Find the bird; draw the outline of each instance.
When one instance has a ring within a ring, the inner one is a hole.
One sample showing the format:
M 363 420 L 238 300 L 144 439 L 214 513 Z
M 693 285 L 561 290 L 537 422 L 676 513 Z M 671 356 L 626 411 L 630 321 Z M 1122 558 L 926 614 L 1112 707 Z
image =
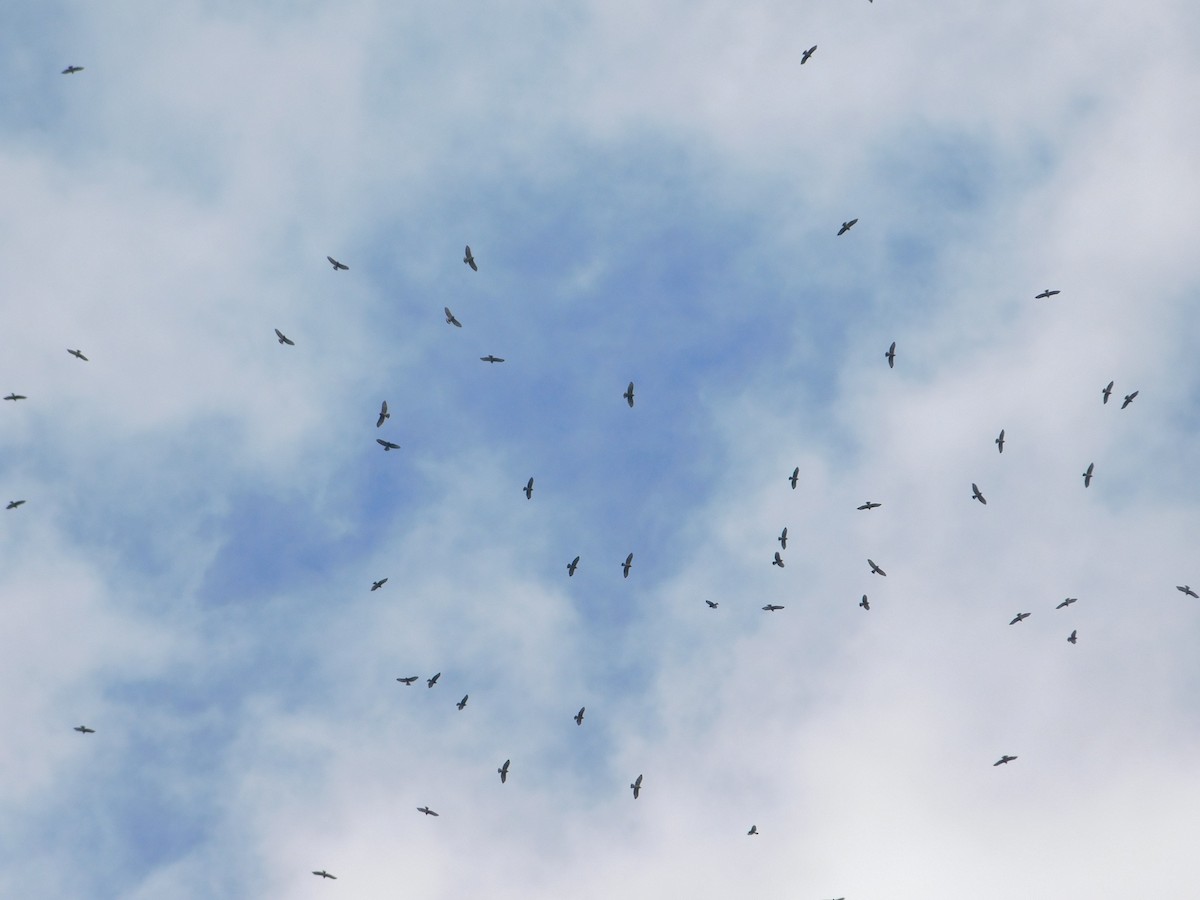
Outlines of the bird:
M 757 835 L 758 831 L 756 825 L 752 825 L 750 829 L 748 830 L 747 835 Z
M 859 605 L 862 608 L 869 611 L 870 607 L 867 595 L 865 594 L 861 598 Z
M 581 707 L 573 718 L 577 725 L 577 726 L 581 726 L 584 718 L 585 708 L 587 707 Z
M 66 75 L 74 74 L 84 70 L 84 67 L 80 66 L 70 65 L 63 70 L 62 70 L 61 74 Z
M 466 245 L 464 259 L 463 257 L 463 262 L 469 266 L 473 271 L 477 271 L 477 265 L 469 245 Z
M 867 501 L 864 504 L 857 507 L 858 510 L 869 510 L 880 507 L 882 503 Z
M 837 234 L 839 236 L 840 236 L 849 230 L 853 225 L 857 223 L 858 219 L 855 218 L 847 222 L 843 222 Z
M 1108 401 L 1113 389 L 1114 381 L 1110 381 L 1102 391 L 1103 401 L 1106 405 Z
M 377 428 L 381 427 L 385 420 L 391 417 L 388 408 L 387 400 L 382 401 L 382 402 L 377 421 Z
M 715 601 L 707 600 L 706 598 L 705 602 L 709 608 L 714 609 L 718 609 L 719 603 Z
M 382 446 L 386 452 L 395 449 L 400 449 L 400 445 L 381 439 L 376 439 L 376 442 Z
M 289 345 L 294 346 L 294 342 L 288 338 L 277 328 L 275 328 L 275 333 L 277 336 L 278 342 L 282 345 Z
M 1032 613 L 1019 613 L 1008 623 L 1011 625 L 1018 623 L 1029 617 Z
M 510 760 L 506 760 L 501 767 L 497 769 L 502 784 L 506 782 L 510 764 Z
M 331 879 L 336 880 L 336 876 L 333 875 L 324 870 L 314 871 L 311 873 L 324 879 Z
M 427 680 L 427 687 L 432 688 L 437 682 L 440 677 L 441 673 L 439 672 Z
M 1068 635 L 1067 641 L 1073 645 L 1077 643 L 1077 630 L 1073 630 L 1069 636 Z
M 332 266 L 335 271 L 339 270 L 348 270 L 348 266 L 335 259 L 330 256 L 327 256 L 327 260 L 331 263 Z
M 1018 758 L 1015 756 L 1003 755 L 998 761 L 993 764 L 994 767 L 1004 764 L 1006 764 Z
M 388 581 L 387 577 L 380 580 L 372 582 L 371 592 L 378 590 Z
M 997 439 L 995 439 L 995 442 L 998 447 L 998 451 L 1002 454 L 1005 441 L 1005 431 L 1006 430 L 1002 429 Z
M 88 357 L 85 356 L 81 351 L 77 349 L 73 350 L 68 348 L 67 352 L 70 354 L 83 361 L 88 361 Z
M 576 556 L 567 566 L 568 576 L 573 577 L 580 561 L 580 556 Z
M 465 707 L 469 698 L 469 694 L 465 694 L 463 698 L 455 704 L 457 708 L 461 712 Z
M 1129 406 L 1138 395 L 1140 391 L 1134 391 L 1134 392 L 1125 396 L 1122 404 L 1121 409 L 1124 409 Z
M 406 677 L 400 677 L 396 679 L 398 682 L 402 683 L 407 686 L 411 686 L 417 679 L 418 681 L 419 676 L 410 676 Z
M 72 729 L 83 734 L 95 733 L 95 730 L 89 727 L 82 725 L 76 727 Z
M 978 500 L 981 504 L 986 505 L 987 501 L 980 491 L 978 487 L 975 483 L 972 483 L 972 490 L 973 492 L 972 499 Z
M 791 484 L 791 488 L 795 490 L 797 486 L 799 471 L 799 467 L 795 467 L 789 479 Z
M 627 389 L 622 396 L 626 401 L 629 407 L 633 409 L 634 403 L 634 383 L 631 381 L 628 386 Z
M 444 307 L 444 311 L 447 323 L 455 326 L 461 328 L 462 325 L 453 314 L 448 307 Z
M 1078 598 L 1070 598 L 1068 597 L 1055 607 L 1056 611 L 1058 609 L 1064 608 L 1076 602 Z
M 779 552 L 777 550 L 774 554 L 774 558 L 771 564 L 781 568 L 786 567 Z
M 26 503 L 26 500 L 13 500 L 8 503 L 6 507 L 9 510 L 17 508 Z
M 1045 299 L 1056 295 L 1062 292 L 1059 290 L 1044 289 L 1040 294 L 1036 295 L 1035 299 Z
M 802 56 L 800 63 L 802 65 L 806 63 L 817 49 L 817 45 L 813 45 L 812 47 L 807 50 L 803 51 Z
M 633 557 L 633 553 L 630 552 L 622 565 L 624 578 L 628 578 L 631 567 Z
M 11 393 L 2 399 L 9 401 L 16 401 L 26 399 L 28 398 L 24 395 L 19 395 L 14 393 Z
M 635 800 L 638 799 L 642 785 L 643 775 L 641 773 L 630 786 L 633 792 L 633 796 Z
M 505 362 L 505 358 L 500 358 L 490 354 L 479 359 L 489 363 L 501 363 Z
M 436 817 L 440 814 L 432 810 L 427 806 L 417 808 L 418 811 L 428 816 L 432 816 Z
M 1084 482 L 1085 488 L 1089 487 L 1093 477 L 1094 463 L 1090 463 L 1086 471 L 1082 475 Z
M 894 368 L 894 364 L 896 353 L 895 354 L 896 347 L 896 343 L 894 340 L 885 354 L 885 356 L 888 361 L 889 368 Z
M 785 607 L 781 605 L 768 604 L 762 607 L 763 612 L 764 611 L 772 612 L 784 609 Z
M 780 535 L 777 540 L 781 543 L 781 548 L 786 549 L 787 544 L 787 540 L 788 528 L 784 527 Z
M 1195 598 L 1200 597 L 1196 592 L 1191 589 L 1189 585 L 1184 585 L 1182 586 L 1176 586 L 1178 590 L 1188 596 Z
M 531 499 L 532 495 L 534 482 L 534 478 L 531 476 L 528 480 L 526 485 L 524 486 L 523 490 L 527 498 L 527 499 Z
M 886 577 L 886 572 L 880 567 L 872 560 L 868 558 L 867 561 L 870 567 L 873 574 L 877 574 Z

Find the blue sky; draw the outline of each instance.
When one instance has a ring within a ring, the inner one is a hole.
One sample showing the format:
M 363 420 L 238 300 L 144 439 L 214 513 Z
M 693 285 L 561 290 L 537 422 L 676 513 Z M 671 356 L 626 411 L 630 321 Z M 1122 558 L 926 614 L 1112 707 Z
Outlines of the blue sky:
M 1200 484 L 1194 477 L 1200 386 L 1192 344 L 1200 330 L 1195 97 L 1200 16 L 1183 0 L 1166 0 L 1133 19 L 1119 3 L 755 3 L 403 6 L 356 0 L 336 4 L 17 4 L 0 33 L 0 170 L 6 193 L 0 208 L 0 391 L 29 395 L 0 409 L 0 499 L 28 501 L 0 518 L 0 695 L 10 728 L 0 751 L 0 895 L 184 900 L 276 896 L 578 897 L 953 898 L 1185 896 L 1192 887 L 1200 604 L 1174 587 L 1199 583 Z M 787 525 L 786 569 L 769 564 Z

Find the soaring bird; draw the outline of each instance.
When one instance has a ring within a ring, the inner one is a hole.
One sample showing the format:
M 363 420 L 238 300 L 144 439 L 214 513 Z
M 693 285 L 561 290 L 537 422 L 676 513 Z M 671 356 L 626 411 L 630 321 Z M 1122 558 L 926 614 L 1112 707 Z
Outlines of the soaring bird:
M 1056 295 L 1062 292 L 1059 290 L 1044 289 L 1040 294 L 1036 295 L 1035 299 L 1045 299 Z
M 428 816 L 432 816 L 436 817 L 440 814 L 432 810 L 427 806 L 417 808 L 418 811 Z
M 1140 391 L 1134 391 L 1134 392 L 1125 396 L 1122 404 L 1121 409 L 1124 409 L 1129 406 L 1138 395 Z
M 311 873 L 324 879 L 331 879 L 336 880 L 336 876 L 333 875 L 324 870 L 314 871 Z
M 418 681 L 419 676 L 410 676 L 406 677 L 400 677 L 395 680 L 407 686 L 411 686 L 417 679 Z
M 28 398 L 24 395 L 18 395 L 14 393 L 11 393 L 2 399 L 9 401 L 16 401 L 26 399 Z
M 445 319 L 447 323 L 455 326 L 461 328 L 462 326 L 461 322 L 455 317 L 448 307 L 444 307 Z
M 95 733 L 95 730 L 89 727 L 82 725 L 76 727 L 72 729 L 83 734 Z
M 748 830 L 747 835 L 756 835 L 759 833 L 757 829 L 756 825 L 752 825 L 750 829 Z
M 467 704 L 469 694 L 465 694 L 461 700 L 456 703 L 456 706 L 459 711 L 463 710 Z
M 1003 755 L 998 761 L 993 764 L 994 767 L 1004 764 L 1006 764 L 1018 758 L 1015 756 Z
M 278 341 L 282 345 L 290 345 L 294 346 L 294 342 L 288 338 L 277 328 L 274 328 Z
M 388 405 L 386 400 L 382 401 L 382 402 L 377 421 L 377 428 L 381 427 L 385 420 L 390 419 L 390 414 L 388 410 Z
M 1018 623 L 1029 617 L 1032 613 L 1019 613 L 1008 623 L 1011 625 Z
M 719 603 L 715 601 L 707 600 L 706 598 L 705 602 L 709 608 L 714 609 L 718 609 Z
M 1064 608 L 1076 602 L 1078 598 L 1072 598 L 1068 597 L 1055 607 L 1056 611 L 1058 609 Z
M 370 590 L 373 591 L 379 590 L 389 579 L 386 577 L 382 579 L 373 582 Z
M 9 510 L 17 508 L 22 505 L 26 503 L 26 500 L 14 500 L 9 502 L 5 508 Z
M 573 718 L 577 725 L 577 726 L 581 726 L 583 721 L 586 707 L 581 707 L 580 709 Z
M 632 563 L 633 553 L 630 552 L 622 565 L 624 578 L 628 578 Z
M 784 606 L 780 605 L 766 604 L 768 605 L 763 606 L 761 610 L 771 612 L 781 610 L 785 608 Z
M 1106 405 L 1108 401 L 1113 389 L 1114 381 L 1110 381 L 1102 391 L 1103 401 Z
M 623 396 L 630 408 L 634 407 L 634 384 L 631 380 Z
M 1077 630 L 1073 630 L 1069 636 L 1068 635 L 1067 641 L 1073 645 L 1077 643 Z
M 1090 463 L 1086 471 L 1082 475 L 1084 482 L 1085 488 L 1089 487 L 1093 477 L 1094 463 Z
M 70 354 L 83 361 L 88 361 L 88 359 L 81 351 L 77 349 L 73 350 L 68 348 L 67 352 Z
M 464 255 L 463 262 L 469 266 L 473 271 L 477 271 L 477 265 L 469 245 L 466 245 Z
M 774 558 L 771 564 L 781 568 L 785 567 L 784 562 L 779 552 L 777 550 L 774 554 Z
M 868 599 L 868 595 L 864 594 L 861 599 L 859 605 L 862 608 L 869 611 L 870 607 Z
M 500 358 L 490 354 L 484 357 L 480 357 L 480 360 L 490 363 L 501 363 L 505 362 L 505 358 Z
M 533 475 L 528 480 L 526 485 L 524 486 L 523 490 L 527 498 L 527 499 L 531 499 L 533 490 L 534 482 Z
M 981 504 L 986 505 L 987 501 L 980 491 L 978 487 L 975 483 L 972 483 L 972 499 L 978 500 Z
M 640 773 L 636 780 L 630 786 L 633 792 L 634 799 L 636 800 L 639 796 L 642 785 L 643 775 Z
M 580 560 L 580 556 L 576 556 L 571 562 L 567 564 L 567 569 L 569 577 L 573 577 L 578 566 Z
M 896 353 L 896 343 L 894 340 L 885 354 L 885 356 L 888 361 L 889 368 L 894 368 L 894 364 Z
M 869 510 L 880 507 L 882 503 L 868 501 L 863 504 L 857 507 L 858 510 Z
M 800 63 L 802 65 L 806 63 L 817 49 L 817 45 L 813 45 L 812 47 L 807 50 L 803 51 L 802 56 Z
M 382 446 L 386 452 L 395 449 L 400 449 L 400 445 L 381 439 L 376 439 L 376 442 Z
M 873 574 L 877 574 L 882 576 L 886 576 L 886 572 L 880 567 L 872 560 L 868 558 L 867 561 Z
M 781 548 L 786 550 L 787 542 L 788 528 L 784 527 L 780 535 L 777 539 L 781 544 Z
M 998 437 L 995 441 L 998 447 L 998 451 L 1002 454 L 1005 441 L 1005 431 L 1006 430 L 1002 429 Z
M 855 218 L 847 222 L 843 222 L 837 234 L 839 236 L 840 236 L 849 230 L 853 225 L 857 223 L 858 219 Z
M 84 67 L 80 66 L 70 65 L 63 70 L 62 70 L 61 74 L 68 75 L 77 73 L 84 70 Z
M 332 266 L 335 271 L 340 270 L 348 270 L 348 266 L 331 257 L 332 256 L 327 256 L 327 260 L 331 263 Z
M 502 784 L 506 782 L 510 764 L 510 760 L 506 759 L 502 766 L 497 769 Z
M 1176 586 L 1178 590 L 1188 596 L 1195 598 L 1200 597 L 1196 592 L 1191 589 L 1189 585 L 1184 585 L 1182 586 Z
M 799 471 L 798 465 L 793 471 L 789 479 L 792 489 L 795 490 L 797 486 Z
M 437 682 L 440 677 L 441 673 L 439 672 L 427 680 L 427 687 L 432 688 Z

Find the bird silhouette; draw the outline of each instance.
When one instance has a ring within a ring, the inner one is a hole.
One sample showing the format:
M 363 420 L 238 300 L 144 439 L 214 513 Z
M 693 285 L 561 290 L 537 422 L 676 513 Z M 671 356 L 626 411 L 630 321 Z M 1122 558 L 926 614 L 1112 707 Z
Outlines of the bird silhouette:
M 465 248 L 463 262 L 470 267 L 473 271 L 477 271 L 477 265 L 470 247 L 468 244 Z
M 459 711 L 463 710 L 467 704 L 469 694 L 465 694 L 461 700 L 456 703 L 456 706 Z
M 857 223 L 858 218 L 855 218 L 847 222 L 843 222 L 837 234 L 839 237 L 845 233 Z
M 27 502 L 23 499 L 21 500 L 14 500 L 9 502 L 6 507 L 7 510 L 18 508 Z
M 381 427 L 385 420 L 391 417 L 388 408 L 387 400 L 382 401 L 382 402 L 376 425 L 377 428 Z
M 1066 598 L 1054 608 L 1057 609 L 1055 610 L 1064 608 L 1076 602 L 1078 598 Z
M 484 357 L 480 357 L 480 360 L 490 363 L 501 363 L 505 362 L 505 358 L 500 358 L 490 354 Z
M 868 599 L 868 595 L 864 594 L 861 599 L 859 605 L 862 608 L 869 611 L 870 605 Z
M 83 361 L 88 361 L 88 357 L 85 356 L 81 351 L 77 349 L 73 350 L 68 348 L 67 352 L 70 354 Z
M 795 490 L 797 486 L 799 471 L 799 467 L 795 467 L 789 479 L 792 489 Z
M 89 727 L 82 725 L 74 727 L 73 731 L 74 730 L 80 733 L 85 734 L 95 733 L 95 730 Z
M 756 825 L 752 825 L 748 831 L 746 835 L 756 835 L 759 833 L 757 829 Z
M 623 395 L 623 397 L 626 401 L 629 407 L 633 409 L 634 403 L 634 383 L 631 381 Z
M 1003 755 L 998 761 L 993 764 L 994 767 L 1004 764 L 1006 764 L 1018 758 L 1015 756 Z
M 972 483 L 972 499 L 978 500 L 981 504 L 986 505 L 987 501 L 986 500 L 975 483 Z
M 501 767 L 496 770 L 500 776 L 501 784 L 506 783 L 507 776 L 509 771 L 510 760 L 506 760 Z
M 14 393 L 11 393 L 3 398 L 3 399 L 7 401 L 17 401 L 27 399 L 26 395 L 19 395 Z
M 1093 477 L 1094 463 L 1090 463 L 1086 470 L 1082 475 L 1084 482 L 1085 488 L 1089 487 Z
M 715 601 L 707 600 L 706 598 L 705 602 L 709 608 L 714 609 L 718 609 L 719 603 Z
M 803 51 L 800 63 L 802 65 L 806 63 L 810 59 L 817 48 L 817 45 L 813 45 L 812 47 L 807 50 Z
M 998 452 L 1002 454 L 1004 446 L 1005 440 L 1005 431 L 1003 428 L 1000 432 L 998 438 L 994 440 L 998 448 Z
M 1195 598 L 1200 597 L 1196 592 L 1191 589 L 1189 585 L 1184 585 L 1182 586 L 1176 586 L 1178 590 L 1188 596 Z
M 877 574 L 882 576 L 886 576 L 886 572 L 880 567 L 872 560 L 868 558 L 867 561 L 873 574 Z
M 441 815 L 426 806 L 417 808 L 418 811 L 428 816 L 432 816 L 436 817 Z
M 400 445 L 381 439 L 376 439 L 376 442 L 382 446 L 386 452 L 400 449 Z
M 628 578 L 631 567 L 633 556 L 634 553 L 630 552 L 622 565 L 623 571 L 623 577 Z
M 1114 387 L 1114 381 L 1110 381 L 1102 391 L 1103 403 L 1107 404 Z
M 573 577 L 578 566 L 580 560 L 580 556 L 576 556 L 571 562 L 567 564 L 567 569 L 569 577 Z
M 762 610 L 765 611 L 772 612 L 784 609 L 785 607 L 782 605 L 767 604 L 762 607 Z
M 336 876 L 333 875 L 324 870 L 314 871 L 311 873 L 324 879 L 329 879 L 336 880 Z
M 869 510 L 880 507 L 883 504 L 876 502 L 868 501 L 863 504 L 857 507 L 858 510 Z
M 586 707 L 581 707 L 578 711 L 573 718 L 577 726 L 581 726 L 584 719 L 584 715 Z
M 427 680 L 427 687 L 432 688 L 436 684 L 440 677 L 441 673 L 440 671 L 433 676 Z
M 1067 641 L 1073 645 L 1077 643 L 1077 630 L 1073 630 L 1069 636 L 1068 635 Z
M 444 307 L 445 319 L 447 323 L 455 326 L 461 328 L 462 326 L 461 322 L 455 317 L 448 307 Z
M 68 75 L 83 71 L 84 67 L 80 66 L 70 65 L 63 70 L 62 70 L 61 74 Z
M 779 552 L 777 550 L 774 554 L 774 558 L 771 565 L 777 566 L 781 568 L 785 567 L 784 562 Z
M 630 786 L 633 792 L 633 796 L 635 800 L 638 799 L 642 785 L 643 779 L 643 775 L 639 774 L 634 782 Z
M 1011 625 L 1018 623 L 1029 617 L 1032 613 L 1019 613 L 1008 623 Z
M 786 550 L 787 544 L 788 527 L 784 527 L 780 535 L 777 539 L 781 544 L 781 548 Z
M 534 479 L 531 475 L 523 489 L 527 499 L 531 499 L 533 490 L 534 483 Z
M 383 579 L 373 582 L 370 590 L 373 592 L 379 590 L 388 580 L 387 576 Z
M 335 271 L 340 270 L 347 270 L 350 268 L 348 266 L 333 258 L 331 256 L 327 256 L 327 260 L 331 263 L 332 266 Z
M 289 345 L 294 346 L 294 342 L 288 338 L 277 328 L 274 329 L 278 342 L 282 345 Z
M 894 340 L 885 354 L 885 357 L 888 362 L 889 368 L 894 368 L 894 364 L 896 355 L 896 343 Z
M 406 677 L 399 677 L 395 680 L 407 686 L 411 686 L 417 679 L 418 681 L 419 676 L 410 676 Z
M 1121 407 L 1119 408 L 1123 409 L 1127 408 L 1139 394 L 1139 391 L 1134 391 L 1134 392 L 1125 396 Z
M 1059 294 L 1062 291 L 1058 290 L 1045 289 L 1037 295 L 1036 295 L 1035 299 L 1045 299 Z

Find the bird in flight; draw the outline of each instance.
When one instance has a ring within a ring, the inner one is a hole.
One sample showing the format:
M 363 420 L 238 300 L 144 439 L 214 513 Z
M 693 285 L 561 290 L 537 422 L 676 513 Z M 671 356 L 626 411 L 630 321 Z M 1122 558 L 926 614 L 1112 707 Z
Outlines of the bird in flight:
M 473 271 L 477 271 L 477 265 L 476 263 L 470 247 L 468 244 L 465 248 L 465 254 L 463 260 L 464 263 L 470 267 Z
M 882 503 L 868 501 L 863 504 L 857 507 L 858 510 L 869 510 L 880 507 Z
M 440 814 L 432 810 L 427 806 L 417 808 L 418 811 L 428 816 L 432 816 L 436 817 Z
M 399 682 L 407 686 L 411 686 L 417 679 L 418 681 L 419 676 L 409 676 L 407 677 L 402 677 L 395 679 Z
M 18 395 L 14 393 L 11 393 L 3 398 L 5 400 L 12 401 L 16 401 L 26 399 L 28 398 L 24 395 Z
M 997 439 L 994 440 L 998 448 L 999 453 L 1002 453 L 1005 441 L 1005 431 L 1006 430 L 1002 429 Z
M 1019 613 L 1008 623 L 1011 625 L 1018 623 L 1029 617 L 1032 613 Z
M 447 323 L 455 326 L 461 328 L 462 326 L 461 322 L 455 317 L 448 307 L 444 307 L 445 319 Z
M 567 569 L 569 577 L 573 577 L 578 566 L 580 560 L 580 556 L 576 556 L 571 562 L 567 564 Z
M 379 590 L 383 585 L 387 583 L 388 579 L 387 577 L 383 578 L 383 579 L 373 582 L 370 590 L 373 591 Z
M 441 673 L 439 672 L 427 680 L 427 687 L 432 688 L 437 682 L 440 677 Z
M 457 708 L 461 712 L 465 707 L 469 698 L 469 694 L 465 694 L 463 698 L 455 704 Z
M 633 553 L 630 552 L 622 565 L 624 578 L 628 578 L 632 563 Z
M 497 769 L 502 784 L 506 782 L 510 764 L 510 760 L 506 760 L 501 767 Z
M 993 764 L 994 767 L 1004 764 L 1006 764 L 1018 758 L 1015 756 L 1003 755 L 998 761 Z
M 839 236 L 840 236 L 849 230 L 853 225 L 857 223 L 858 219 L 855 218 L 847 222 L 843 222 L 837 234 Z
M 750 829 L 748 830 L 747 835 L 756 835 L 759 833 L 757 829 L 756 825 L 752 825 Z
M 803 51 L 802 56 L 800 63 L 802 65 L 806 63 L 817 49 L 817 45 L 813 45 L 812 47 L 807 50 Z
M 1062 291 L 1058 290 L 1044 289 L 1040 294 L 1036 295 L 1035 299 L 1046 299 L 1059 294 Z
M 881 568 L 872 560 L 868 558 L 867 561 L 873 574 L 877 574 L 882 576 L 886 576 L 886 572 Z
M 715 601 L 708 600 L 706 599 L 705 601 L 708 607 L 712 609 L 718 609 L 719 603 Z
M 780 535 L 777 540 L 781 543 L 781 548 L 786 549 L 787 544 L 787 540 L 788 528 L 784 527 Z
M 95 733 L 95 730 L 86 726 L 81 725 L 76 727 L 72 729 L 83 734 Z
M 376 442 L 382 446 L 386 452 L 395 449 L 400 449 L 400 445 L 381 439 L 376 439 Z
M 84 70 L 84 67 L 80 66 L 70 65 L 63 70 L 62 70 L 61 74 L 68 75 L 77 73 Z
M 1093 477 L 1094 463 L 1090 463 L 1086 471 L 1082 475 L 1084 482 L 1085 488 L 1089 487 Z
M 1195 598 L 1200 597 L 1196 592 L 1191 589 L 1189 585 L 1184 585 L 1182 586 L 1176 586 L 1178 590 L 1188 596 Z
M 784 562 L 779 552 L 777 550 L 774 554 L 774 558 L 771 564 L 781 568 L 785 567 Z
M 1134 392 L 1125 396 L 1122 404 L 1121 409 L 1124 409 L 1129 406 L 1138 395 L 1140 391 L 1134 391 Z
M 327 260 L 331 263 L 332 266 L 335 271 L 340 270 L 348 270 L 348 266 L 331 257 L 332 256 L 327 256 Z
M 785 607 L 781 605 L 768 604 L 764 606 L 763 605 L 762 610 L 770 612 L 781 610 L 785 608 Z
M 385 420 L 391 417 L 388 408 L 387 400 L 382 401 L 382 402 L 377 421 L 377 428 L 381 427 Z
M 896 343 L 894 340 L 885 354 L 885 356 L 888 361 L 889 368 L 894 368 L 894 364 L 896 353 Z
M 581 707 L 580 709 L 573 718 L 577 725 L 577 726 L 581 726 L 584 718 L 585 708 L 587 707 Z
M 324 870 L 314 871 L 311 873 L 324 879 L 331 879 L 336 880 L 336 876 L 333 875 Z
M 972 483 L 972 490 L 973 492 L 972 499 L 978 500 L 981 504 L 986 505 L 987 501 L 980 491 L 978 487 L 975 483 Z
M 631 380 L 623 396 L 630 408 L 634 407 L 634 384 Z
M 24 500 L 13 500 L 8 503 L 6 507 L 9 510 L 17 508 L 27 502 Z
M 532 493 L 533 492 L 534 478 L 531 476 L 528 480 L 527 484 L 524 486 L 523 490 L 527 498 L 527 499 L 531 499 Z
M 282 345 L 289 345 L 294 346 L 294 342 L 288 338 L 277 328 L 275 328 L 275 333 L 277 336 L 278 342 Z
M 795 490 L 797 486 L 799 471 L 799 467 L 795 467 L 789 479 L 791 484 L 791 488 Z
M 1106 405 L 1108 401 L 1113 389 L 1114 381 L 1110 381 L 1102 391 L 1103 401 Z
M 643 775 L 640 773 L 636 780 L 630 786 L 633 792 L 634 800 L 638 799 L 642 785 Z
M 1064 608 L 1076 602 L 1078 598 L 1065 598 L 1062 602 L 1055 607 L 1055 609 L 1059 609 Z
M 861 599 L 859 605 L 862 608 L 869 611 L 870 607 L 868 599 L 868 595 L 864 594 Z
M 1077 643 L 1077 630 L 1073 630 L 1069 636 L 1068 635 L 1067 641 L 1073 645 Z
M 505 362 L 505 358 L 500 358 L 490 354 L 484 357 L 480 357 L 480 360 L 490 363 L 501 363 Z
M 88 359 L 81 351 L 77 349 L 73 350 L 68 348 L 67 352 L 70 354 L 83 361 L 88 361 Z

